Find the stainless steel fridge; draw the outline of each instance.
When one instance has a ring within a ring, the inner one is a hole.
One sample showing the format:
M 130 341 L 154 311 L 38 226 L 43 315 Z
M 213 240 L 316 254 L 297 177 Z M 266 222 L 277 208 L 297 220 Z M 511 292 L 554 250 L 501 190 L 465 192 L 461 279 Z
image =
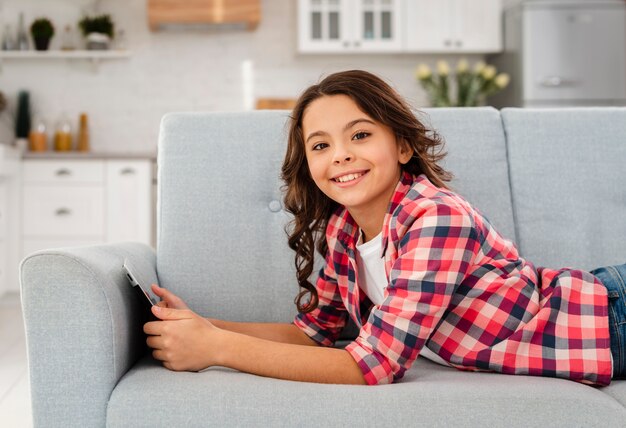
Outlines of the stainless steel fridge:
M 626 105 L 626 0 L 526 0 L 506 9 L 504 13 L 504 49 L 502 53 L 487 59 L 500 70 L 511 74 L 511 83 L 506 89 L 488 101 L 496 107 L 515 106 L 530 107 L 587 106 L 607 106 Z

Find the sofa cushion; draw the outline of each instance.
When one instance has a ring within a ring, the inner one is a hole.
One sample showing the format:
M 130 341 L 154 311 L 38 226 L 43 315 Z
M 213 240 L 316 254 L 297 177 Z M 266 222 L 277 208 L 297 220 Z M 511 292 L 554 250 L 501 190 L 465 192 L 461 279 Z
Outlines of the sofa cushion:
M 147 356 L 120 380 L 110 399 L 107 412 L 107 425 L 111 427 L 156 426 L 208 426 L 311 427 L 344 425 L 363 426 L 385 425 L 390 426 L 455 426 L 508 427 L 621 426 L 626 418 L 626 411 L 619 403 L 596 388 L 561 379 L 465 372 L 441 366 L 419 358 L 400 383 L 380 386 L 331 385 L 285 381 L 246 374 L 219 367 L 211 368 L 201 373 L 171 372 Z
M 495 108 L 442 108 L 424 109 L 422 114 L 418 113 L 418 117 L 428 128 L 437 130 L 446 142 L 445 149 L 448 153 L 442 164 L 447 169 L 456 177 L 451 183 L 452 188 L 467 199 L 487 217 L 501 234 L 508 239 L 516 241 L 507 162 L 505 137 L 499 112 Z
M 523 256 L 539 265 L 551 267 L 572 266 L 588 270 L 602 265 L 625 263 L 626 256 L 626 222 L 623 217 L 626 209 L 626 108 L 571 108 L 567 109 L 503 109 L 501 113 L 507 138 L 514 212 L 516 219 L 518 243 Z
M 286 147 L 288 111 L 256 111 L 237 113 L 179 113 L 166 115 L 162 122 L 159 145 L 159 190 L 157 268 L 161 285 L 181 295 L 194 310 L 205 316 L 242 321 L 290 322 L 295 314 L 294 298 L 297 292 L 292 252 L 288 247 L 284 228 L 290 218 L 281 208 L 282 195 L 279 174 Z M 435 128 L 445 139 L 449 154 L 444 164 L 457 175 L 452 186 L 480 208 L 507 237 L 513 239 L 514 232 L 506 162 L 504 137 L 498 111 L 491 108 L 473 109 L 430 109 L 418 115 L 428 126 Z
M 160 284 L 179 294 L 197 312 L 206 316 L 243 321 L 291 321 L 295 313 L 294 298 L 297 292 L 292 251 L 288 247 L 284 228 L 289 218 L 281 207 L 280 170 L 286 146 L 286 129 L 287 112 L 259 111 L 253 113 L 195 113 L 167 114 L 162 121 L 158 155 L 159 181 L 157 267 Z

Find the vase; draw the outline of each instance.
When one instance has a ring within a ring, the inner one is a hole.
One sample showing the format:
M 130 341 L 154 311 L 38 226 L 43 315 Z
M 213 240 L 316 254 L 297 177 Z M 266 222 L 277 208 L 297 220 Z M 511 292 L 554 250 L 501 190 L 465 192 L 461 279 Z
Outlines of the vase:
M 88 50 L 108 50 L 110 45 L 111 39 L 107 34 L 93 32 L 88 34 L 86 38 L 86 46 Z
M 51 38 L 39 37 L 35 37 L 37 38 L 34 38 L 35 49 L 39 51 L 44 51 L 48 50 L 49 45 Z

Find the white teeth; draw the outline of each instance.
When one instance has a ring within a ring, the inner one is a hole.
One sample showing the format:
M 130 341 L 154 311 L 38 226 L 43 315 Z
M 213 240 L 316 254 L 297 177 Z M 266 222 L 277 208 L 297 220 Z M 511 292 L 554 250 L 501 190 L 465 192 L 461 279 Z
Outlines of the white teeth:
M 354 180 L 358 178 L 363 175 L 365 174 L 363 173 L 357 173 L 355 174 L 349 174 L 339 177 L 335 178 L 335 181 L 343 183 Z

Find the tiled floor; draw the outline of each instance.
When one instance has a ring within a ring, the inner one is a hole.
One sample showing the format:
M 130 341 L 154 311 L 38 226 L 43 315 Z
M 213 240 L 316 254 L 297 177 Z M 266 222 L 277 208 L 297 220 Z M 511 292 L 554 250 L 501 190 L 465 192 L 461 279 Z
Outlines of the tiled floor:
M 19 295 L 15 293 L 8 293 L 0 298 L 0 426 L 5 427 L 32 427 L 32 423 L 28 377 L 25 339 Z

